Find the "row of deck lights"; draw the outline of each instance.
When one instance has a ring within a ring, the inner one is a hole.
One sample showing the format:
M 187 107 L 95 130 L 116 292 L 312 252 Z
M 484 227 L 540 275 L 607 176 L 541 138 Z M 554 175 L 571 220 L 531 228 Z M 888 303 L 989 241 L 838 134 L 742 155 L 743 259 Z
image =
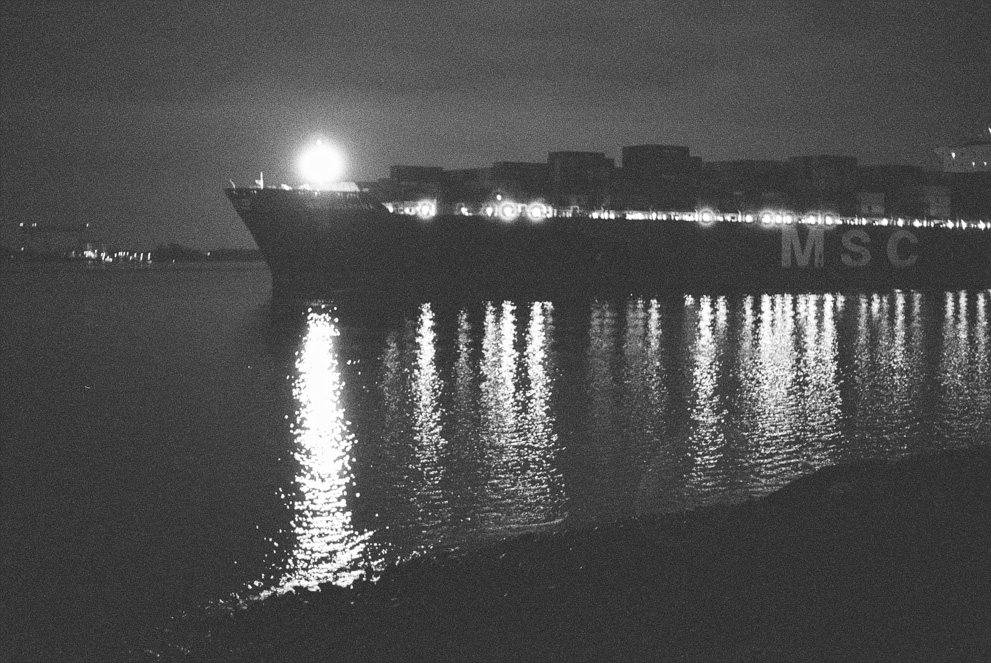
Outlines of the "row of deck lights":
M 457 207 L 457 213 L 464 216 L 476 216 L 497 217 L 507 222 L 514 221 L 522 216 L 532 221 L 540 221 L 555 216 L 553 208 L 541 202 L 533 202 L 529 204 L 525 204 L 508 201 L 497 201 L 496 203 L 487 205 L 477 212 L 464 205 Z M 437 205 L 432 201 L 422 201 L 412 206 L 400 206 L 390 205 L 388 209 L 407 215 L 415 215 L 424 220 L 432 218 L 437 215 Z
M 766 211 L 759 214 L 727 213 L 718 213 L 707 210 L 695 212 L 671 213 L 633 211 L 592 210 L 588 216 L 593 219 L 660 220 L 693 221 L 706 225 L 719 222 L 759 224 L 764 226 L 785 225 L 823 225 L 884 226 L 926 228 L 970 229 L 991 230 L 991 223 L 984 221 L 969 222 L 961 220 L 929 220 L 892 218 L 843 217 L 831 214 L 816 214 L 798 215 L 785 211 Z M 571 216 L 570 209 L 560 214 L 552 207 L 541 202 L 534 202 L 526 204 L 509 201 L 497 201 L 483 207 L 477 211 L 464 205 L 458 206 L 455 211 L 462 216 L 474 216 L 497 217 L 504 221 L 511 222 L 523 217 L 535 222 L 558 216 Z M 417 216 L 424 220 L 432 218 L 438 213 L 436 202 L 427 200 L 409 206 L 389 205 L 389 209 L 402 214 Z

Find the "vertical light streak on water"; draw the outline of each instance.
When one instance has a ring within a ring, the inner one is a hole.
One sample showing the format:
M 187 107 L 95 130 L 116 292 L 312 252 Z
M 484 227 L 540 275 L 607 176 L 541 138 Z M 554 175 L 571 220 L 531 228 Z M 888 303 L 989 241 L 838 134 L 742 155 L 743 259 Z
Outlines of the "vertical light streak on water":
M 757 342 L 756 363 L 754 378 L 749 384 L 756 392 L 749 402 L 755 407 L 750 416 L 755 422 L 748 427 L 757 433 L 752 441 L 754 451 L 750 464 L 754 477 L 754 492 L 764 492 L 779 485 L 796 471 L 794 466 L 799 460 L 796 438 L 796 413 L 794 399 L 797 364 L 794 333 L 794 311 L 795 299 L 793 295 L 778 294 L 773 296 L 767 295 L 762 296 Z
M 934 417 L 931 411 L 932 399 L 928 394 L 931 371 L 926 370 L 929 363 L 926 355 L 928 340 L 931 330 L 928 326 L 923 324 L 925 315 L 923 307 L 926 299 L 921 292 L 913 291 L 911 297 L 911 307 L 909 315 L 909 330 L 911 353 L 913 364 L 912 369 L 914 373 L 917 387 L 914 393 L 916 418 L 916 439 L 923 439 L 930 444 L 934 442 L 933 438 L 932 427 Z
M 883 295 L 875 294 L 870 324 L 876 332 L 875 341 L 869 348 L 870 382 L 872 388 L 869 394 L 871 405 L 862 411 L 878 421 L 869 436 L 895 453 L 905 449 L 904 412 L 912 406 L 909 397 L 910 380 L 908 375 L 906 342 L 904 320 L 899 320 L 897 302 L 892 306 L 892 299 L 897 296 L 890 293 Z M 880 413 L 875 412 L 873 403 L 884 402 L 888 404 Z
M 498 312 L 492 303 L 486 305 L 482 366 L 482 430 L 487 454 L 501 454 L 506 441 L 517 427 L 515 416 L 515 365 L 517 358 L 514 346 L 515 336 L 515 306 L 510 302 L 504 302 Z
M 881 444 L 888 446 L 894 442 L 896 432 L 891 429 L 892 418 L 887 411 L 897 405 L 892 399 L 896 394 L 897 366 L 901 364 L 900 353 L 893 343 L 887 311 L 886 297 L 874 292 L 870 297 L 868 306 L 863 305 L 867 296 L 861 296 L 857 344 L 857 378 L 855 426 L 857 439 L 862 446 Z M 877 403 L 886 402 L 889 408 L 878 412 Z
M 975 293 L 972 307 L 970 295 L 966 290 L 946 295 L 942 350 L 939 364 L 940 412 L 939 419 L 943 424 L 943 433 L 946 444 L 950 446 L 988 440 L 987 425 L 991 416 L 991 387 L 988 376 L 987 318 L 985 293 Z M 973 307 L 973 322 L 970 316 Z
M 498 366 L 500 394 L 499 402 L 505 414 L 505 432 L 515 432 L 519 424 L 517 416 L 518 412 L 516 405 L 517 387 L 517 365 L 519 357 L 516 347 L 517 323 L 515 303 L 505 300 L 502 304 L 499 338 L 499 359 Z
M 352 526 L 352 514 L 348 504 L 348 486 L 351 480 L 351 449 L 355 442 L 341 402 L 344 385 L 340 370 L 336 342 L 339 332 L 331 315 L 326 312 L 309 312 L 301 348 L 296 353 L 296 373 L 292 390 L 297 411 L 291 425 L 295 443 L 294 455 L 299 466 L 296 482 L 297 494 L 292 525 L 295 537 L 295 546 L 291 553 L 291 561 L 281 584 L 283 588 L 299 585 L 309 586 L 328 581 L 347 586 L 361 575 L 369 560 L 363 558 L 366 540 L 371 533 L 357 533 Z
M 892 372 L 896 388 L 892 396 L 893 405 L 891 410 L 899 412 L 899 421 L 892 423 L 892 429 L 897 431 L 897 449 L 903 452 L 920 443 L 927 444 L 932 441 L 922 439 L 924 432 L 918 406 L 924 386 L 925 375 L 922 369 L 924 358 L 924 349 L 922 329 L 915 317 L 914 312 L 918 308 L 913 295 L 913 301 L 910 306 L 905 292 L 899 290 L 894 293 L 894 327 L 892 343 L 894 350 L 891 354 L 892 360 L 897 362 Z
M 501 482 L 497 456 L 505 440 L 506 419 L 511 418 L 511 405 L 508 413 L 503 394 L 507 388 L 503 385 L 501 369 L 501 351 L 504 346 L 501 341 L 502 327 L 499 316 L 493 303 L 488 301 L 485 305 L 481 345 L 480 374 L 479 424 L 478 433 L 482 459 L 483 471 L 482 501 L 477 516 L 477 523 L 484 531 L 491 531 L 500 525 Z
M 647 360 L 648 342 L 646 335 L 647 313 L 642 299 L 632 299 L 627 302 L 626 311 L 626 323 L 622 343 L 623 369 L 623 407 L 629 414 L 624 423 L 634 445 L 642 441 L 651 427 L 649 419 L 650 412 L 645 411 L 646 401 L 649 397 L 649 373 L 650 367 Z M 636 461 L 637 452 L 633 451 L 631 460 Z
M 685 465 L 684 459 L 675 458 L 677 451 L 670 442 L 673 428 L 669 423 L 670 413 L 670 395 L 668 366 L 663 344 L 664 327 L 659 302 L 653 298 L 644 313 L 637 312 L 637 321 L 644 319 L 646 340 L 640 339 L 643 348 L 642 361 L 635 372 L 633 397 L 628 404 L 635 418 L 631 428 L 639 439 L 635 440 L 638 451 L 637 456 L 643 458 L 640 477 L 637 484 L 634 504 L 637 511 L 652 510 L 660 499 L 660 494 L 670 495 L 677 484 L 674 475 L 679 465 Z M 628 342 L 631 346 L 635 345 L 635 338 L 630 338 Z M 635 354 L 632 349 L 627 351 L 628 356 Z
M 431 351 L 420 352 L 422 311 L 418 309 L 416 315 L 404 321 L 402 328 L 387 335 L 381 356 L 377 382 L 380 414 L 362 437 L 362 467 L 367 469 L 361 476 L 363 522 L 370 521 L 375 532 L 370 544 L 383 551 L 387 563 L 391 564 L 420 553 L 428 548 L 428 543 L 439 540 L 429 525 L 437 522 L 433 505 L 438 501 L 437 496 L 424 489 L 427 484 L 419 456 L 422 448 L 416 443 L 420 421 L 416 415 L 422 412 L 419 386 L 416 379 L 421 363 L 421 357 Z
M 725 327 L 725 315 L 719 316 L 718 305 L 708 296 L 702 296 L 699 300 L 691 387 L 689 448 L 694 460 L 689 482 L 689 489 L 698 496 L 706 496 L 718 487 L 718 480 L 715 476 L 716 466 L 722 455 L 726 444 L 725 426 L 725 407 L 719 401 L 717 394 L 720 348 Z
M 396 332 L 387 337 L 382 355 L 379 382 L 383 403 L 383 421 L 382 429 L 385 443 L 391 442 L 390 437 L 399 429 L 402 416 L 403 391 L 402 370 L 399 344 Z
M 590 413 L 593 432 L 601 429 L 614 430 L 622 427 L 617 424 L 621 413 L 617 393 L 619 385 L 613 373 L 612 366 L 616 341 L 616 314 L 611 304 L 607 302 L 597 302 L 592 305 L 590 320 L 588 355 L 589 372 L 588 377 L 589 396 L 591 403 Z
M 641 299 L 632 299 L 627 302 L 625 328 L 622 340 L 622 389 L 620 406 L 627 416 L 621 419 L 625 439 L 629 440 L 628 454 L 622 461 L 629 464 L 630 474 L 635 477 L 643 471 L 663 433 L 657 430 L 659 415 L 665 414 L 665 408 L 655 401 L 655 360 L 659 339 L 650 338 L 648 305 Z
M 835 331 L 834 314 L 832 295 L 798 295 L 801 323 L 801 328 L 797 330 L 799 349 L 798 377 L 795 391 L 792 396 L 796 413 L 797 441 L 804 449 L 806 469 L 817 468 L 829 463 L 831 458 L 830 447 L 840 436 L 840 407 L 841 401 L 838 382 L 837 341 Z
M 528 503 L 524 524 L 545 524 L 557 521 L 563 517 L 566 506 L 566 496 L 563 478 L 557 467 L 558 438 L 554 430 L 554 419 L 550 404 L 554 385 L 549 351 L 553 329 L 553 305 L 548 302 L 536 302 L 531 305 L 525 352 L 529 387 L 519 405 L 523 412 L 524 428 L 519 460 L 522 471 L 523 490 Z
M 734 419 L 737 432 L 748 467 L 747 471 L 748 475 L 752 474 L 752 446 L 759 433 L 758 426 L 759 418 L 757 414 L 762 410 L 765 395 L 763 391 L 764 377 L 761 372 L 762 368 L 758 359 L 755 344 L 754 330 L 758 321 L 754 309 L 755 297 L 748 294 L 743 300 L 740 325 L 738 335 L 735 362 L 732 370 L 738 380 L 738 387 L 730 398 L 735 415 Z
M 434 314 L 429 303 L 421 304 L 416 343 L 416 367 L 413 378 L 416 391 L 415 410 L 415 430 L 417 444 L 428 447 L 424 453 L 436 458 L 438 449 L 444 443 L 441 435 L 440 414 L 438 400 L 441 387 L 435 362 L 436 350 L 435 344 L 436 338 L 434 327 Z
M 550 411 L 551 390 L 553 385 L 549 374 L 548 359 L 549 336 L 552 331 L 550 323 L 553 306 L 549 303 L 535 302 L 531 305 L 525 352 L 529 392 L 529 403 L 525 400 L 522 404 L 528 438 L 531 446 L 537 449 L 547 446 L 553 447 L 556 442 L 556 436 L 553 430 L 553 418 Z
M 517 423 L 515 419 L 515 392 L 514 369 L 516 358 L 514 346 L 515 334 L 515 307 L 509 302 L 504 302 L 498 311 L 492 303 L 486 305 L 482 366 L 482 414 L 480 431 L 486 474 L 486 483 L 484 487 L 486 499 L 480 519 L 484 528 L 491 531 L 505 526 L 514 518 L 505 512 L 507 507 L 512 508 L 512 472 L 506 469 L 513 464 L 509 452 L 514 442 L 513 438 Z
M 668 359 L 664 350 L 663 327 L 659 300 L 653 299 L 650 304 L 647 326 L 648 342 L 648 348 L 646 360 L 650 371 L 648 375 L 649 381 L 649 404 L 656 415 L 664 415 L 663 423 L 657 424 L 661 427 L 658 431 L 662 436 L 668 432 L 667 415 L 669 408 L 669 393 L 668 384 L 670 377 L 668 371 Z
M 582 385 L 588 405 L 577 413 L 579 424 L 578 434 L 572 444 L 572 455 L 580 465 L 579 473 L 586 481 L 577 485 L 576 499 L 580 500 L 586 495 L 601 495 L 606 497 L 597 503 L 602 514 L 615 513 L 624 510 L 630 495 L 629 432 L 626 424 L 629 414 L 622 407 L 624 377 L 621 365 L 618 371 L 614 365 L 623 358 L 617 355 L 618 331 L 617 313 L 612 303 L 604 301 L 595 301 L 590 305 L 588 340 L 585 357 L 587 367 L 582 378 Z M 608 436 L 615 441 L 611 448 L 604 448 L 599 442 Z
M 436 364 L 436 344 L 435 317 L 430 303 L 420 305 L 417 327 L 415 365 L 412 373 L 413 411 L 413 445 L 416 467 L 420 474 L 420 480 L 416 488 L 423 524 L 435 539 L 443 538 L 450 519 L 451 500 L 445 490 L 446 465 L 444 455 L 446 441 L 443 437 L 440 398 L 442 387 Z
M 961 293 L 945 293 L 941 351 L 937 379 L 939 384 L 940 418 L 944 425 L 941 433 L 945 442 L 952 445 L 954 441 L 958 419 L 967 417 L 967 389 L 966 372 L 967 366 L 966 345 L 966 300 Z
M 727 406 L 729 410 L 727 429 L 728 442 L 732 446 L 738 465 L 733 497 L 745 497 L 760 492 L 759 485 L 754 478 L 757 473 L 755 466 L 757 455 L 756 450 L 766 396 L 766 380 L 756 347 L 755 330 L 758 324 L 758 317 L 755 311 L 755 296 L 747 295 L 742 299 L 735 339 L 730 337 L 730 342 L 735 344 L 733 363 L 725 366 L 729 374 L 731 387 L 727 396 Z
M 680 354 L 676 382 L 686 385 L 690 393 L 684 394 L 685 398 L 691 399 L 691 390 L 694 384 L 694 375 L 697 363 L 697 347 L 699 340 L 698 328 L 700 323 L 699 319 L 701 314 L 696 297 L 687 294 L 684 298 L 682 322 Z M 682 432 L 683 438 L 686 445 L 691 435 L 690 422 L 689 423 L 689 430 Z
M 469 321 L 467 310 L 463 309 L 458 314 L 458 333 L 456 345 L 456 352 L 454 376 L 454 414 L 456 421 L 454 429 L 454 440 L 460 448 L 470 445 L 470 437 L 477 424 L 478 413 L 473 401 L 474 395 L 473 387 L 475 370 L 473 366 L 471 353 L 472 343 L 472 327 Z
M 841 435 L 840 424 L 842 416 L 841 409 L 842 402 L 839 385 L 839 363 L 838 359 L 839 345 L 835 317 L 838 304 L 833 294 L 824 294 L 823 299 L 822 332 L 816 354 L 816 371 L 814 371 L 814 388 L 822 391 L 822 405 L 818 421 L 827 436 L 833 441 L 839 441 Z
M 851 368 L 853 388 L 851 397 L 853 401 L 850 405 L 852 426 L 850 439 L 857 445 L 857 449 L 866 449 L 867 445 L 876 441 L 871 438 L 870 427 L 872 423 L 871 416 L 873 402 L 871 392 L 873 386 L 871 382 L 873 369 L 870 354 L 871 340 L 869 312 L 867 295 L 861 293 L 856 300 L 856 307 L 853 313 L 856 320 L 856 330 L 853 342 L 852 364 Z
M 550 406 L 550 396 L 553 386 L 548 363 L 549 331 L 552 307 L 539 303 L 532 305 L 522 360 L 525 364 L 527 381 L 518 372 L 522 355 L 516 350 L 517 320 L 515 304 L 505 301 L 498 312 L 490 303 L 486 308 L 483 344 L 480 435 L 484 453 L 486 480 L 483 488 L 486 499 L 479 517 L 484 529 L 495 534 L 549 524 L 562 518 L 564 502 L 563 479 L 556 465 L 556 438 Z
M 974 329 L 974 350 L 973 355 L 976 366 L 975 375 L 976 388 L 975 393 L 975 408 L 978 414 L 976 429 L 985 431 L 985 437 L 991 437 L 988 432 L 991 428 L 991 347 L 989 347 L 988 311 L 991 292 L 980 292 L 976 295 L 977 303 L 976 319 Z

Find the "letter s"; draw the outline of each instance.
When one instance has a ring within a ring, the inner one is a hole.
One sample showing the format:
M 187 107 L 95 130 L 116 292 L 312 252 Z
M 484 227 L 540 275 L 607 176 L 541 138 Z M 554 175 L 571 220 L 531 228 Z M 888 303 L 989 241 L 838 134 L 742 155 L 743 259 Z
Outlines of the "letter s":
M 871 253 L 867 246 L 870 242 L 870 238 L 864 229 L 851 229 L 842 235 L 842 246 L 848 251 L 854 254 L 859 254 L 855 257 L 849 253 L 843 253 L 841 257 L 842 263 L 848 267 L 862 267 L 867 265 L 871 259 Z M 854 239 L 859 239 L 861 243 L 855 243 Z

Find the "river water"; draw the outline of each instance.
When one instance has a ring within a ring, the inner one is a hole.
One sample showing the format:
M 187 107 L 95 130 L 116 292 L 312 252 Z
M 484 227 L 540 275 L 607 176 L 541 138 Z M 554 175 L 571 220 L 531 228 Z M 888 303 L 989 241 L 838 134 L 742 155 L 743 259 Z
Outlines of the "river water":
M 671 294 L 656 298 L 408 303 L 369 311 L 325 305 L 296 310 L 272 310 L 265 266 L 244 264 L 111 272 L 48 266 L 5 268 L 0 304 L 0 430 L 2 434 L 2 648 L 21 658 L 77 657 L 109 643 L 123 646 L 169 616 L 227 600 L 261 596 L 293 585 L 331 582 L 344 585 L 422 553 L 478 545 L 518 533 L 586 526 L 637 514 L 671 511 L 759 496 L 828 464 L 991 443 L 991 290 L 906 291 L 710 296 Z

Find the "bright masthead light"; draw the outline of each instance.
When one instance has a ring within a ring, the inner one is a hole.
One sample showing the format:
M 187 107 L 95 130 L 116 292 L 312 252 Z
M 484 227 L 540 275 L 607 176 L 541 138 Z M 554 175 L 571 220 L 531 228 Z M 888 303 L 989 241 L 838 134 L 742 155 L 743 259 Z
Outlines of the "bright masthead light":
M 307 150 L 302 156 L 299 163 L 300 173 L 307 182 L 318 187 L 328 185 L 340 180 L 344 172 L 344 161 L 342 153 L 337 148 L 318 139 L 316 144 Z

